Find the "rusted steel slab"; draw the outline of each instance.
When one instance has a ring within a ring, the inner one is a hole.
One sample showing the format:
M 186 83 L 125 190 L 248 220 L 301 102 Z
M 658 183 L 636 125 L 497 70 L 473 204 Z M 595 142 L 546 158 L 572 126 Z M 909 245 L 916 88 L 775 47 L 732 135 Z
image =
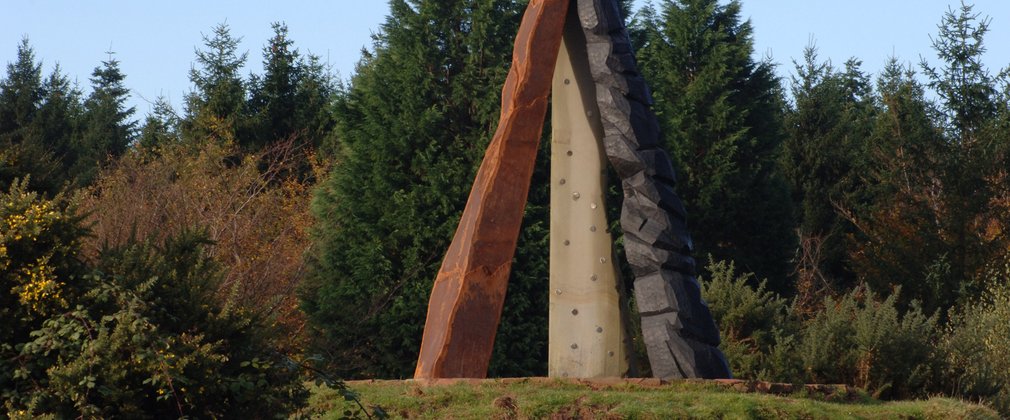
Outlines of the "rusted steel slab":
M 527 7 L 514 46 L 512 66 L 503 89 L 500 122 L 479 169 L 459 225 L 433 286 L 415 377 L 419 379 L 446 378 L 482 378 L 486 376 L 504 300 L 511 266 L 543 126 L 555 67 L 568 8 L 569 0 L 532 0 Z

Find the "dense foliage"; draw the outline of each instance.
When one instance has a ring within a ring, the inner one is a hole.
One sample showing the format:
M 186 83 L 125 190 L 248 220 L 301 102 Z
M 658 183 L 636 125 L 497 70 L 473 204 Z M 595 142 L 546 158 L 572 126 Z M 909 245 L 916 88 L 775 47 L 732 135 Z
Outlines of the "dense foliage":
M 221 279 L 221 269 L 205 254 L 205 233 L 185 232 L 159 243 L 134 242 L 103 250 L 97 258 L 86 262 L 80 259 L 83 230 L 76 209 L 60 196 L 51 201 L 26 190 L 24 182 L 18 182 L 0 197 L 0 218 L 4 227 L 0 247 L 5 324 L 0 352 L 0 383 L 7 417 L 32 418 L 39 416 L 161 418 L 167 416 L 223 417 L 291 412 L 299 406 L 305 397 L 297 365 L 271 348 L 270 339 L 275 335 L 263 320 L 244 309 L 222 305 L 215 296 Z
M 315 348 L 344 374 L 357 376 L 412 377 L 419 348 L 431 285 L 454 232 L 480 160 L 497 123 L 501 88 L 511 56 L 511 46 L 522 8 L 512 1 L 391 1 L 391 13 L 376 38 L 374 49 L 361 61 L 348 89 L 340 98 L 335 109 L 339 123 L 336 132 L 341 145 L 333 173 L 318 189 L 313 208 L 318 221 L 314 235 L 313 272 L 303 294 L 305 311 L 320 333 Z M 542 374 L 546 369 L 546 287 L 547 173 L 541 169 L 535 175 L 491 370 L 508 375 Z
M 638 29 L 638 56 L 643 73 L 653 89 L 656 113 L 660 121 L 667 147 L 679 172 L 678 192 L 685 202 L 698 255 L 712 254 L 718 259 L 730 259 L 746 270 L 768 278 L 773 289 L 787 291 L 788 262 L 795 240 L 792 228 L 792 207 L 788 201 L 788 191 L 776 163 L 783 138 L 781 88 L 770 61 L 753 61 L 753 29 L 748 21 L 741 21 L 739 1 L 732 1 L 724 5 L 715 0 L 660 1 L 659 11 L 646 5 Z

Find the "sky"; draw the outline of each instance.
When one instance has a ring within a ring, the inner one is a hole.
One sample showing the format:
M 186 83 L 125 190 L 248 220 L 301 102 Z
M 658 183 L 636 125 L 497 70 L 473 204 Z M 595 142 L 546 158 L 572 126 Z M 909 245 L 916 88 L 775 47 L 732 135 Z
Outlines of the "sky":
M 27 36 L 47 75 L 56 63 L 88 92 L 90 72 L 114 51 L 132 95 L 129 103 L 136 107 L 138 119 L 149 113 L 156 98 L 162 95 L 179 108 L 185 94 L 191 89 L 188 76 L 196 48 L 202 47 L 202 36 L 210 33 L 215 24 L 226 23 L 234 36 L 243 38 L 238 51 L 249 52 L 245 73 L 261 73 L 262 47 L 272 34 L 271 22 L 285 22 L 297 48 L 320 56 L 343 80 L 351 77 L 363 47 L 371 47 L 371 35 L 377 31 L 389 9 L 386 0 L 293 0 L 282 2 L 258 0 L 184 0 L 162 1 L 106 0 L 87 2 L 76 0 L 0 0 L 0 65 L 15 61 L 18 42 Z M 821 58 L 841 66 L 850 56 L 862 59 L 864 71 L 877 74 L 892 55 L 902 62 L 918 65 L 920 57 L 935 62 L 930 36 L 937 34 L 937 25 L 948 8 L 961 6 L 958 0 L 742 0 L 742 15 L 754 24 L 755 58 L 770 57 L 786 84 L 794 71 L 793 60 L 801 60 L 804 48 L 814 42 Z M 975 11 L 991 18 L 986 63 L 994 73 L 1010 64 L 1010 22 L 1010 0 L 976 0 Z M 648 0 L 635 0 L 639 7 Z

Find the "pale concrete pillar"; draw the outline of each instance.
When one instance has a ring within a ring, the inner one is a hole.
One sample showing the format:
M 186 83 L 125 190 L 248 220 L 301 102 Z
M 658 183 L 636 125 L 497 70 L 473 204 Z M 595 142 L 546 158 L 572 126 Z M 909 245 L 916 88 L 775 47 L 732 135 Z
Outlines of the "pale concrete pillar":
M 625 342 L 626 336 L 622 320 L 617 270 L 613 261 L 613 242 L 605 215 L 606 160 L 593 80 L 589 71 L 584 38 L 576 17 L 570 14 L 554 73 L 552 99 L 550 266 L 549 345 L 549 376 L 585 378 L 626 376 L 628 365 Z

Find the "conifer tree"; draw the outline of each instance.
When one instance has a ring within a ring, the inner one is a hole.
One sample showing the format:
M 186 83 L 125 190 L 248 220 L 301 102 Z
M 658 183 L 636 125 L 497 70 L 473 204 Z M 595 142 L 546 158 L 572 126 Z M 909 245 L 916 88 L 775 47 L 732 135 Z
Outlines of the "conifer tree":
M 391 0 L 391 12 L 375 37 L 374 50 L 365 53 L 349 86 L 337 102 L 338 165 L 317 191 L 313 208 L 317 218 L 313 271 L 303 291 L 303 307 L 319 334 L 315 349 L 328 355 L 331 365 L 349 376 L 409 377 L 413 373 L 433 280 L 461 215 L 472 180 L 498 119 L 501 87 L 505 77 L 522 8 L 518 2 L 502 0 Z M 491 368 L 491 375 L 534 375 L 546 372 L 547 249 L 548 176 L 542 158 L 534 177 Z
M 179 119 L 171 105 L 164 97 L 160 97 L 155 100 L 152 111 L 148 114 L 140 130 L 137 143 L 142 148 L 149 151 L 159 147 L 175 143 L 179 141 Z
M 238 44 L 241 39 L 232 36 L 229 27 L 225 24 L 219 24 L 213 28 L 213 35 L 203 37 L 205 50 L 196 50 L 196 65 L 190 71 L 190 80 L 195 90 L 188 94 L 185 101 L 186 116 L 182 123 L 182 127 L 185 137 L 199 141 L 210 140 L 225 142 L 236 142 L 238 138 L 244 136 L 248 124 L 245 117 L 247 94 L 247 87 L 239 73 L 247 60 L 247 53 L 238 54 Z
M 36 121 L 46 96 L 46 90 L 43 83 L 41 69 L 42 63 L 37 61 L 27 38 L 23 38 L 18 47 L 17 58 L 13 63 L 8 63 L 6 77 L 0 81 L 0 189 L 6 190 L 12 183 L 14 179 L 30 177 L 30 189 L 54 195 L 63 185 L 66 173 L 61 166 L 59 157 L 46 143 L 45 137 L 38 131 L 44 128 Z
M 780 85 L 770 61 L 753 61 L 753 31 L 749 21 L 741 21 L 739 0 L 722 5 L 718 0 L 661 1 L 659 11 L 647 5 L 634 37 L 642 70 L 653 89 L 654 107 L 670 152 L 680 175 L 678 191 L 686 204 L 697 255 L 711 254 L 718 260 L 734 260 L 741 269 L 769 279 L 769 285 L 776 290 L 783 291 L 795 241 L 792 229 L 792 212 L 787 188 L 778 171 L 777 162 L 783 136 L 782 121 L 783 100 Z
M 868 240 L 857 254 L 861 278 L 875 284 L 904 284 L 908 297 L 920 300 L 927 310 L 947 309 L 976 295 L 982 287 L 980 275 L 987 269 L 1004 262 L 1008 241 L 1003 233 L 1010 224 L 1010 189 L 1007 182 L 1007 97 L 1004 88 L 1010 84 L 1005 70 L 992 76 L 982 61 L 989 20 L 973 12 L 971 6 L 963 5 L 944 16 L 933 45 L 941 64 L 939 68 L 921 63 L 928 83 L 924 86 L 917 82 L 913 73 L 892 63 L 879 82 L 885 113 L 877 124 L 875 144 L 881 145 L 873 166 L 880 169 L 871 180 L 878 188 L 874 206 L 859 215 Z M 927 86 L 939 99 L 934 102 L 927 99 Z
M 313 54 L 303 57 L 288 35 L 288 27 L 282 23 L 273 23 L 274 35 L 263 49 L 263 60 L 264 72 L 262 76 L 254 75 L 249 79 L 250 97 L 248 105 L 249 112 L 255 126 L 250 139 L 243 139 L 243 143 L 261 147 L 274 141 L 296 135 L 303 137 L 306 144 L 319 146 L 322 140 L 333 128 L 332 117 L 329 113 L 335 89 L 327 68 Z
M 126 107 L 129 91 L 124 85 L 125 75 L 119 70 L 119 62 L 112 57 L 110 52 L 110 58 L 94 70 L 91 80 L 93 91 L 85 101 L 83 119 L 81 125 L 82 132 L 77 145 L 78 156 L 72 170 L 81 185 L 89 184 L 100 167 L 107 163 L 110 158 L 121 156 L 127 149 L 134 139 L 137 122 L 130 119 L 135 111 L 134 107 Z
M 787 136 L 783 145 L 784 171 L 791 187 L 798 213 L 800 238 L 806 246 L 800 251 L 812 254 L 799 263 L 812 265 L 797 267 L 799 274 L 816 277 L 828 286 L 835 286 L 852 280 L 852 273 L 847 264 L 847 236 L 853 233 L 853 227 L 836 211 L 836 206 L 859 202 L 862 189 L 862 170 L 859 166 L 865 159 L 864 153 L 871 134 L 876 108 L 870 80 L 860 69 L 858 60 L 850 59 L 841 70 L 834 68 L 830 62 L 818 62 L 815 46 L 810 46 L 805 50 L 803 63 L 796 63 L 796 73 L 791 86 L 794 105 L 785 115 L 785 124 Z

